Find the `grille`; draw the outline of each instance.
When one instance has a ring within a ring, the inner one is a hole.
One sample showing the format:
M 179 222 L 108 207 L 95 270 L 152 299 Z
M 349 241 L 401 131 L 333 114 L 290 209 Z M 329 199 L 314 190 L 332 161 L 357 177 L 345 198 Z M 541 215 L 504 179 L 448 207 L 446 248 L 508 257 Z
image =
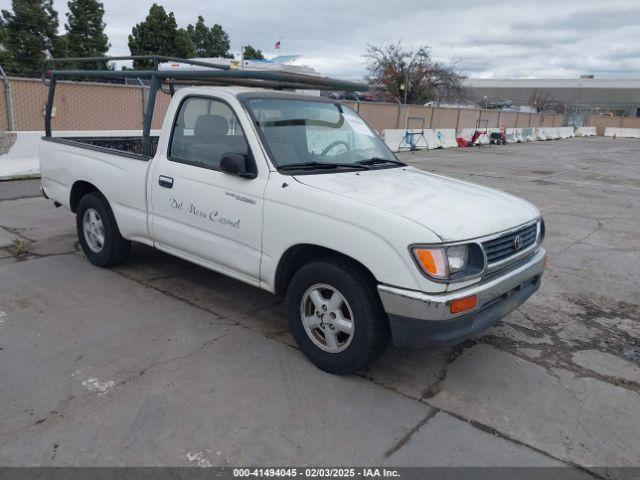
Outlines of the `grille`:
M 482 243 L 487 256 L 487 261 L 489 265 L 506 259 L 513 255 L 526 249 L 534 244 L 536 240 L 537 230 L 537 223 L 529 226 Z M 522 241 L 522 246 L 516 250 L 515 239 L 519 236 Z

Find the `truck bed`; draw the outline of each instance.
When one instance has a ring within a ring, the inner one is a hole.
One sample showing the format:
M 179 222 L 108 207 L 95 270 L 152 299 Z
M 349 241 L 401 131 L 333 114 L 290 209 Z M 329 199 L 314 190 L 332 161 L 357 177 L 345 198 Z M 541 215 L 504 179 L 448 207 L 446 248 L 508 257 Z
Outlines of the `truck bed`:
M 138 156 L 143 158 L 143 151 L 142 136 L 62 136 L 60 137 L 45 137 L 42 139 L 73 145 L 77 147 L 86 148 L 117 154 L 124 154 L 127 156 Z M 150 136 L 151 144 L 150 158 L 154 156 L 157 148 L 159 136 Z
M 72 133 L 58 137 L 43 137 L 40 147 L 40 165 L 43 188 L 48 198 L 66 207 L 71 208 L 73 187 L 80 181 L 91 184 L 108 199 L 122 236 L 132 240 L 149 244 L 150 240 L 147 224 L 147 177 L 150 165 L 150 158 L 142 154 L 142 137 L 135 132 L 100 132 Z M 155 150 L 158 138 L 156 135 L 153 144 Z

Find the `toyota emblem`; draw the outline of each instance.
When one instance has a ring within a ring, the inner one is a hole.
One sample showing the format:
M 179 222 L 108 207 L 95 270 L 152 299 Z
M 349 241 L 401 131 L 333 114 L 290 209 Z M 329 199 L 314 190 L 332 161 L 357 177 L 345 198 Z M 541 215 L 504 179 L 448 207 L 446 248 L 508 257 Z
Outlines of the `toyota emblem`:
M 523 243 L 524 243 L 523 239 L 521 235 L 517 235 L 514 239 L 513 241 L 513 245 L 515 250 L 518 251 L 523 247 Z

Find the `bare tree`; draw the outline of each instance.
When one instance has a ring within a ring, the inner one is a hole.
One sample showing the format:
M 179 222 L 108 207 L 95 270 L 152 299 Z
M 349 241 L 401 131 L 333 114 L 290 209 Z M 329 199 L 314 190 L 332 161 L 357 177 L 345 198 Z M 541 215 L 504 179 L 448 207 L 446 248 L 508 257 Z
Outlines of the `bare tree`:
M 552 111 L 558 113 L 564 113 L 564 104 L 552 98 L 552 96 L 547 92 L 539 89 L 535 89 L 532 94 L 530 98 L 529 105 L 534 108 L 535 108 L 538 113 L 543 112 L 548 112 Z
M 366 56 L 368 63 L 369 81 L 373 88 L 383 92 L 387 100 L 403 103 L 412 103 L 421 104 L 432 100 L 450 102 L 464 100 L 469 97 L 462 83 L 463 77 L 456 72 L 455 64 L 444 64 L 433 60 L 429 47 L 424 46 L 414 51 L 404 49 L 399 42 L 386 45 L 378 46 L 369 45 Z

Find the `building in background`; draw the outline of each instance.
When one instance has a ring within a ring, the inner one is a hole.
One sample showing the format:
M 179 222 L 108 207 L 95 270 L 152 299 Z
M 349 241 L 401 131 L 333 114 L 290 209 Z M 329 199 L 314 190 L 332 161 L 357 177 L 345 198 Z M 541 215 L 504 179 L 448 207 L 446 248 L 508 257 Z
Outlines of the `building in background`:
M 542 112 L 564 113 L 566 122 L 580 124 L 583 117 L 590 115 L 627 116 L 640 117 L 640 79 L 599 79 L 589 75 L 575 79 L 466 79 L 465 84 L 473 100 L 482 106 L 491 108 L 492 105 L 508 102 L 514 106 L 530 106 Z

